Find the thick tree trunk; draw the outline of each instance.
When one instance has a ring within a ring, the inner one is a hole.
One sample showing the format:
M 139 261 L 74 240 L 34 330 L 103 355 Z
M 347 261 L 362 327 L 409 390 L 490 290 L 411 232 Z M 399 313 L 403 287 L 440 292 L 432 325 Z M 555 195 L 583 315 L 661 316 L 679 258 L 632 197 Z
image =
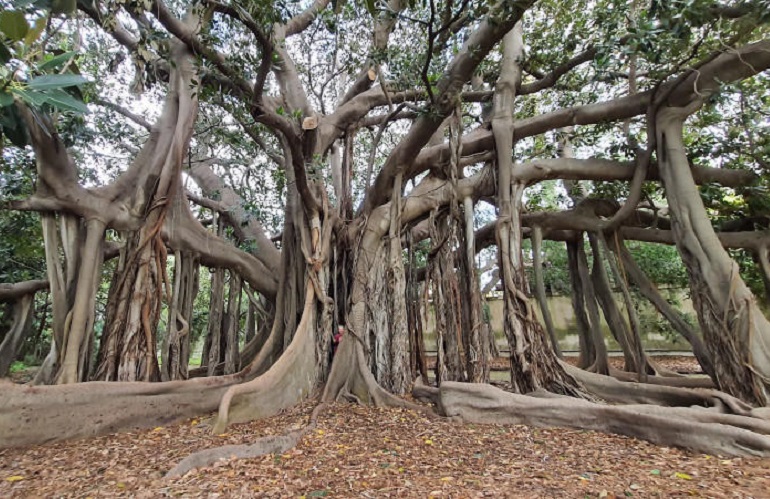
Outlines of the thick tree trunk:
M 390 383 L 385 387 L 397 394 L 405 394 L 411 389 L 412 377 L 409 347 L 410 347 L 406 303 L 405 273 L 400 233 L 401 223 L 401 177 L 399 174 L 394 185 L 391 206 L 391 218 L 389 230 L 388 267 L 387 275 L 388 289 L 388 294 L 390 350 Z
M 423 313 L 423 309 L 420 304 L 426 300 L 422 300 L 420 290 L 421 284 L 416 275 L 416 269 L 417 265 L 416 256 L 413 245 L 411 241 L 411 236 L 408 235 L 409 241 L 409 268 L 406 279 L 407 328 L 410 335 L 410 362 L 412 373 L 417 373 L 427 382 L 428 378 L 425 354 L 425 346 L 423 333 L 424 329 Z
M 583 281 L 580 276 L 579 268 L 577 243 L 573 241 L 566 241 L 566 247 L 568 262 L 568 269 L 572 291 L 571 298 L 571 303 L 576 319 L 578 333 L 580 354 L 579 353 L 578 367 L 584 369 L 589 367 L 595 363 L 596 357 L 596 351 L 592 337 L 591 327 L 586 310 L 586 295 L 583 289 L 584 288 Z
M 370 366 L 371 359 L 367 359 L 367 354 L 371 354 L 374 345 L 369 335 L 370 321 L 368 308 L 381 308 L 380 295 L 372 293 L 370 273 L 378 269 L 384 269 L 382 256 L 383 238 L 389 231 L 390 219 L 390 205 L 386 204 L 374 210 L 360 229 L 361 236 L 357 243 L 351 281 L 350 302 L 345 334 L 337 349 L 324 390 L 322 400 L 329 402 L 345 399 L 377 405 L 392 405 L 403 406 L 408 405 L 404 400 L 394 396 L 380 386 Z M 387 335 L 388 330 L 380 330 L 378 334 Z
M 205 364 L 208 376 L 212 376 L 221 373 L 221 360 L 223 355 L 221 351 L 222 337 L 222 325 L 224 312 L 225 269 L 221 268 L 219 269 L 210 269 L 210 282 L 209 313 L 207 325 L 207 332 L 202 353 L 202 363 Z M 221 236 L 223 229 L 223 224 L 220 217 L 216 217 L 217 221 L 217 235 Z
M 121 262 L 108 299 L 108 315 L 102 339 L 97 379 L 116 381 L 157 381 L 161 378 L 157 357 L 157 331 L 162 305 L 164 290 L 168 299 L 172 294 L 166 271 L 167 250 L 163 230 L 168 217 L 173 217 L 178 204 L 186 201 L 181 185 L 181 167 L 187 153 L 198 109 L 197 85 L 189 54 L 182 44 L 174 44 L 172 53 L 174 70 L 170 73 L 169 90 L 163 114 L 152 134 L 153 138 L 137 157 L 130 172 L 138 177 L 123 177 L 109 187 L 114 189 L 127 188 L 126 182 L 134 182 L 137 191 L 129 200 L 121 199 L 134 211 L 142 214 L 139 227 L 126 232 L 126 242 L 122 249 Z M 187 18 L 197 31 L 200 27 L 199 20 L 192 15 Z
M 318 215 L 313 214 L 307 224 L 311 230 L 301 239 L 307 246 L 303 247 L 302 258 L 309 266 L 305 289 L 305 301 L 300 320 L 291 343 L 281 356 L 265 373 L 246 383 L 230 388 L 221 399 L 217 419 L 213 428 L 214 433 L 222 433 L 228 424 L 270 416 L 299 402 L 310 394 L 326 369 L 331 336 L 332 302 L 325 294 L 328 284 L 327 278 L 331 236 L 333 220 L 329 218 L 326 226 L 322 227 Z M 257 370 L 274 349 L 274 343 L 282 341 L 282 326 L 278 317 L 269 340 L 255 360 L 246 370 Z M 303 225 L 297 222 L 295 229 L 301 232 Z
M 688 271 L 693 300 L 705 341 L 714 363 L 715 380 L 719 388 L 748 402 L 767 406 L 770 402 L 770 324 L 759 308 L 756 299 L 740 277 L 738 266 L 722 247 L 712 227 L 689 168 L 683 140 L 683 122 L 694 109 L 664 107 L 658 113 L 656 123 L 659 167 L 672 217 L 672 227 L 679 252 Z
M 637 372 L 642 365 L 638 356 L 638 352 L 631 341 L 628 326 L 618 308 L 609 279 L 604 266 L 604 259 L 595 235 L 589 235 L 593 257 L 591 277 L 597 300 L 600 304 L 606 321 L 613 335 L 623 351 L 625 363 L 625 370 L 631 372 Z
M 460 283 L 455 266 L 455 246 L 458 242 L 457 236 L 458 226 L 456 218 L 450 215 L 441 215 L 435 222 L 430 236 L 433 246 L 429 256 L 428 271 L 433 289 L 432 300 L 435 322 L 437 350 L 436 359 L 436 381 L 440 383 L 447 380 L 456 381 L 466 381 L 465 368 L 467 364 L 465 360 L 466 352 L 461 350 L 463 346 L 462 337 L 462 310 L 460 292 Z
M 498 177 L 498 206 L 500 211 L 496 228 L 496 236 L 499 252 L 501 278 L 503 285 L 504 315 L 503 324 L 510 348 L 511 378 L 513 390 L 518 393 L 526 393 L 543 388 L 559 393 L 575 393 L 577 384 L 559 365 L 552 349 L 548 348 L 543 330 L 537 319 L 525 293 L 527 289 L 521 247 L 521 197 L 526 184 L 515 180 L 512 161 L 514 123 L 513 118 L 513 107 L 516 86 L 520 80 L 521 72 L 518 62 L 523 53 L 522 27 L 520 23 L 504 37 L 500 76 L 496 85 L 492 126 L 497 155 Z
M 460 224 L 461 239 L 458 246 L 457 263 L 460 277 L 461 293 L 465 299 L 461 299 L 463 323 L 462 332 L 466 363 L 466 370 L 468 381 L 473 382 L 489 382 L 490 341 L 489 337 L 490 331 L 484 322 L 479 276 L 476 270 L 473 216 L 473 200 L 469 197 L 464 197 L 463 202 L 462 218 Z
M 230 272 L 230 278 L 228 294 L 228 301 L 227 312 L 222 323 L 223 337 L 223 348 L 224 374 L 232 374 L 240 370 L 239 359 L 240 307 L 241 309 L 242 280 L 238 274 Z
M 68 383 L 83 381 L 87 378 L 90 358 L 92 336 L 95 293 L 100 274 L 102 255 L 101 246 L 104 224 L 95 219 L 84 225 L 77 216 L 62 214 L 59 219 L 60 239 L 58 234 L 56 216 L 44 213 L 41 217 L 44 241 L 47 273 L 52 297 L 52 324 L 53 334 L 51 350 L 35 379 L 35 384 Z M 60 251 L 64 258 L 64 267 L 60 259 Z M 89 262 L 83 266 L 80 262 Z
M 75 294 L 72 307 L 65 320 L 65 332 L 61 351 L 60 370 L 56 380 L 57 384 L 65 384 L 85 381 L 88 375 L 93 341 L 93 330 L 95 314 L 95 306 L 96 292 L 101 278 L 102 256 L 102 244 L 106 225 L 101 221 L 96 219 L 85 222 L 85 238 L 79 250 L 80 254 L 78 260 L 80 264 L 77 274 L 77 283 L 74 290 Z M 65 241 L 64 248 L 69 245 Z M 68 263 L 73 259 L 68 257 Z
M 146 228 L 128 235 L 119 266 L 116 272 L 117 276 L 108 299 L 108 315 L 100 350 L 100 363 L 95 378 L 102 381 L 160 381 L 160 372 L 157 356 L 157 341 L 156 332 L 161 310 L 163 288 L 166 283 L 166 251 L 164 243 L 157 237 L 159 228 Z
M 641 327 L 635 310 L 633 301 L 628 288 L 627 279 L 625 275 L 621 270 L 616 260 L 616 255 L 609 250 L 604 234 L 598 231 L 595 235 L 600 247 L 604 259 L 608 262 L 617 286 L 620 288 L 628 319 L 628 340 L 629 346 L 632 350 L 636 362 L 638 378 L 642 381 L 647 374 L 654 374 L 655 372 L 648 360 L 642 344 L 640 331 Z

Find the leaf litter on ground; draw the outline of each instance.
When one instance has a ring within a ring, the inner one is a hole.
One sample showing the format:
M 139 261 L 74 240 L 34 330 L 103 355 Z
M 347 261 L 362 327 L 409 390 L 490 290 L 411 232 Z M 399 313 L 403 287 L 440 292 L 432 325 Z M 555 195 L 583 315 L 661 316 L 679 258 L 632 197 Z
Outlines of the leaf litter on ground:
M 306 434 L 297 447 L 282 454 L 239 460 L 223 460 L 207 468 L 197 469 L 175 479 L 163 479 L 166 472 L 193 451 L 225 445 L 249 443 L 261 436 L 282 434 L 305 426 L 317 401 L 311 400 L 272 418 L 230 426 L 223 435 L 211 435 L 211 415 L 170 426 L 21 449 L 0 450 L 0 497 L 406 497 L 710 497 L 770 498 L 770 459 L 738 458 L 705 455 L 655 445 L 636 439 L 588 431 L 508 425 L 477 425 L 430 418 L 412 410 L 375 408 L 348 404 L 333 404 L 319 415 L 316 428 Z

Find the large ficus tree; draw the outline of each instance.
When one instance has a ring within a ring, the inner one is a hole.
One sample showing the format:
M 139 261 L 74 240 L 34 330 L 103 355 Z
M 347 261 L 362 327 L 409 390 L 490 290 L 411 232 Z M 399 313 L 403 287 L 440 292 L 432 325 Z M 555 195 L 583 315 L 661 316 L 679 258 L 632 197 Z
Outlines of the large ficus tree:
M 768 155 L 766 128 L 770 52 L 763 1 L 729 5 L 684 0 L 676 3 L 519 1 L 247 2 L 28 2 L 8 6 L 2 15 L 2 136 L 35 155 L 34 193 L 5 199 L 5 209 L 40 213 L 47 279 L 4 284 L 0 296 L 20 310 L 8 337 L 23 335 L 30 294 L 47 286 L 51 295 L 52 349 L 34 387 L 6 386 L 0 411 L 0 437 L 9 445 L 84 435 L 177 419 L 220 407 L 215 432 L 232 422 L 266 416 L 297 403 L 321 386 L 324 400 L 350 399 L 361 403 L 412 405 L 399 396 L 414 387 L 414 395 L 435 401 L 441 414 L 479 421 L 516 421 L 603 429 L 704 450 L 741 454 L 770 452 L 765 407 L 770 400 L 770 325 L 726 248 L 749 250 L 766 276 L 770 275 L 763 195 Z M 542 240 L 564 242 L 581 340 L 580 369 L 562 363 L 543 297 Z M 636 286 L 690 343 L 710 380 L 681 378 L 658 368 L 645 354 L 629 284 Z M 667 303 L 625 246 L 626 239 L 676 245 L 688 274 L 702 336 Z M 485 315 L 476 251 L 496 245 L 512 386 L 508 395 L 485 384 L 495 346 Z M 202 368 L 188 369 L 203 266 L 210 271 Z M 557 178 L 565 195 L 547 211 L 525 210 L 528 188 Z M 721 214 L 716 227 L 702 197 L 704 190 L 743 198 L 747 213 Z M 422 321 L 434 313 L 438 348 L 435 377 L 439 388 L 427 386 Z M 602 315 L 624 351 L 626 371 L 610 369 L 600 325 Z M 531 236 L 535 283 L 528 282 L 523 239 Z M 104 159 L 89 143 L 123 153 L 124 163 Z M 330 340 L 339 325 L 346 334 L 332 357 Z M 546 318 L 545 329 L 536 318 L 530 286 Z M 95 307 L 101 286 L 109 288 L 103 310 Z M 494 221 L 482 227 L 480 214 L 493 209 Z M 703 431 L 684 432 L 685 420 Z M 750 216 L 757 224 L 732 223 Z M 534 398 L 548 392 L 568 397 Z

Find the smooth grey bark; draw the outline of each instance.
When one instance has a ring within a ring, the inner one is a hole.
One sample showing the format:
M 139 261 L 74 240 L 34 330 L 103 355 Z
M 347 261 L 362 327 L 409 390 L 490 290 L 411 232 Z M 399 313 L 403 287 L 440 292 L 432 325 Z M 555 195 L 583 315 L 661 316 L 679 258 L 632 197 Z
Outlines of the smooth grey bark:
M 547 332 L 553 349 L 557 356 L 561 358 L 562 354 L 555 331 L 551 314 L 548 306 L 543 275 L 543 261 L 541 253 L 542 249 L 542 229 L 535 225 L 532 235 L 533 269 L 535 284 L 535 293 L 541 312 L 546 331 Z
M 737 265 L 723 248 L 712 227 L 689 170 L 684 146 L 683 131 L 684 120 L 701 105 L 696 101 L 687 108 L 665 107 L 658 112 L 656 127 L 662 178 L 672 216 L 672 228 L 679 252 L 688 270 L 692 295 L 705 341 L 714 362 L 714 372 L 718 388 L 754 404 L 763 405 L 770 403 L 770 324 L 759 308 L 756 299 L 740 277 Z

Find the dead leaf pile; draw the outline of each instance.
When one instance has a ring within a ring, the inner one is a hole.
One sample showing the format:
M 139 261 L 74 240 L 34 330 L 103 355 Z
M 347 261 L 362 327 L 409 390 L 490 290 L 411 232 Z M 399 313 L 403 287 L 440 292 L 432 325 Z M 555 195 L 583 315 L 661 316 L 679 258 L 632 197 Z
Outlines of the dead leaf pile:
M 266 420 L 232 426 L 225 435 L 211 435 L 209 421 L 195 420 L 172 426 L 39 447 L 0 451 L 0 497 L 56 496 L 63 497 L 517 497 L 768 497 L 770 486 L 770 459 L 729 459 L 656 446 L 639 440 L 587 431 L 533 428 L 524 426 L 475 425 L 432 419 L 405 409 L 383 409 L 344 404 L 333 405 L 320 414 L 317 426 L 297 447 L 281 455 L 269 455 L 254 459 L 221 461 L 210 468 L 194 470 L 172 481 L 161 478 L 175 463 L 194 450 L 226 444 L 247 443 L 260 436 L 282 433 L 305 426 L 315 402 L 308 402 L 293 410 Z

